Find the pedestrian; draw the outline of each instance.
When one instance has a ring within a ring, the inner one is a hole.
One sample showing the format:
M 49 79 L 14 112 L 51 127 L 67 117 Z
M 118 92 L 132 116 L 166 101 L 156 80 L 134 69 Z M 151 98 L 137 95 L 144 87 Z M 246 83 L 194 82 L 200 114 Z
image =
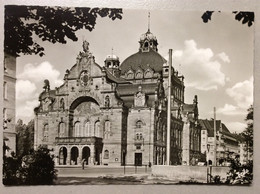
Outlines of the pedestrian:
M 85 160 L 84 158 L 82 161 L 82 168 L 84 171 L 84 166 Z

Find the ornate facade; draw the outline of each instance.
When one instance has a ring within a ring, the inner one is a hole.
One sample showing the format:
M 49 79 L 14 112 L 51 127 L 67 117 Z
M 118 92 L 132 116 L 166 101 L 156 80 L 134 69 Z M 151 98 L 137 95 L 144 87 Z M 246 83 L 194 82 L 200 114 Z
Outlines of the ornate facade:
M 35 110 L 35 146 L 44 145 L 54 149 L 57 160 L 57 165 L 76 165 L 84 161 L 89 165 L 146 165 L 150 164 L 157 165 L 164 165 L 166 159 L 167 99 L 169 66 L 164 58 L 158 53 L 156 37 L 149 30 L 140 37 L 139 51 L 125 59 L 121 64 L 118 57 L 114 55 L 107 55 L 103 68 L 95 62 L 95 58 L 89 50 L 89 44 L 85 40 L 83 44 L 83 52 L 80 52 L 73 67 L 64 74 L 64 84 L 52 91 L 47 79 L 45 81 L 44 91 L 39 96 L 40 105 Z M 175 165 L 184 163 L 189 164 L 190 157 L 191 151 L 196 147 L 185 146 L 191 142 L 189 132 L 198 129 L 197 122 L 198 117 L 197 98 L 191 106 L 184 103 L 184 77 L 172 68 L 171 80 L 172 84 L 171 106 L 171 139 L 170 146 L 171 150 L 170 163 Z M 200 145 L 195 148 L 200 152 Z M 191 141 L 196 143 L 200 138 Z M 184 128 L 187 129 L 184 134 Z

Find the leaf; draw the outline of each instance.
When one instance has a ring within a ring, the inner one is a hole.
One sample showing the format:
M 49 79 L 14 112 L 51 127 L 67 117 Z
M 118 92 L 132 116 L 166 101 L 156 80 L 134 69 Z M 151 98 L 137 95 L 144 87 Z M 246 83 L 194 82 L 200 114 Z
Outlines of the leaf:
M 54 43 L 64 43 L 68 42 L 64 39 L 67 38 L 77 42 L 78 39 L 75 33 L 78 30 L 84 28 L 92 32 L 96 24 L 96 20 L 98 16 L 103 17 L 107 16 L 113 20 L 116 19 L 122 19 L 122 9 L 100 8 L 86 8 L 78 7 L 74 8 L 60 7 L 36 6 L 28 6 L 6 5 L 5 8 L 5 21 L 4 32 L 5 36 L 4 43 L 4 50 L 8 53 L 19 56 L 20 53 L 27 54 L 38 54 L 43 57 L 44 51 L 37 48 L 42 46 L 36 46 L 32 36 L 34 33 L 44 41 L 48 41 Z

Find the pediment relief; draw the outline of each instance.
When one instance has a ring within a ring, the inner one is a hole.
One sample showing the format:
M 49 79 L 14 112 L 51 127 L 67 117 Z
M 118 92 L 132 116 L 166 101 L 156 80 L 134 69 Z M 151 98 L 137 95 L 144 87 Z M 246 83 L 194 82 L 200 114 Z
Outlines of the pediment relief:
M 152 78 L 153 76 L 154 71 L 149 67 L 150 68 L 146 69 L 146 71 L 144 73 L 144 78 Z
M 139 79 L 142 78 L 143 78 L 143 71 L 140 69 L 138 69 L 135 74 L 135 78 Z
M 134 73 L 132 69 L 129 69 L 127 72 L 125 77 L 127 78 L 125 79 L 133 79 L 134 77 Z

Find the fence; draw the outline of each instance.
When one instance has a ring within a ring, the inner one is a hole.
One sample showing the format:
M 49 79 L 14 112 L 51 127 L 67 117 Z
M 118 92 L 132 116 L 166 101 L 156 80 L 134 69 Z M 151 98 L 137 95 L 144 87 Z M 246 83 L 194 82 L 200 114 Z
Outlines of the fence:
M 200 182 L 204 182 L 204 183 L 208 182 L 208 174 L 210 174 L 213 176 L 219 175 L 222 178 L 226 178 L 229 167 L 222 167 L 214 166 L 210 167 L 204 166 L 171 166 L 156 165 L 152 166 L 152 176 L 165 177 L 179 181 L 188 181 L 192 179 L 197 181 Z

